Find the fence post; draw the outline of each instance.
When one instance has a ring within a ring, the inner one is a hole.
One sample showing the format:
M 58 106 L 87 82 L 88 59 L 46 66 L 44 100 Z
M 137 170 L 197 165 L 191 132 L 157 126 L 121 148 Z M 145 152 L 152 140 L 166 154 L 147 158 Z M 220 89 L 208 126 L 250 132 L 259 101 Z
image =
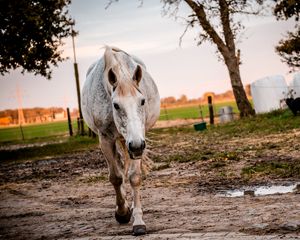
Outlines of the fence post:
M 89 128 L 88 129 L 88 135 L 89 137 L 96 138 L 96 134 Z
M 95 135 L 97 134 L 92 131 L 92 138 L 96 138 L 97 135 Z
M 80 126 L 79 117 L 77 117 L 77 135 L 81 134 L 80 133 Z
M 69 135 L 72 136 L 73 136 L 72 123 L 71 122 L 70 111 L 68 107 L 67 109 L 67 115 L 68 121 Z
M 210 124 L 213 125 L 214 123 L 214 114 L 213 110 L 212 97 L 210 96 L 208 96 L 208 104 L 209 112 Z
M 84 134 L 84 123 L 83 118 L 79 118 L 79 122 L 80 128 L 79 126 L 80 131 L 80 135 L 83 136 L 84 136 L 85 132 Z
M 164 106 L 164 110 L 166 117 L 167 122 L 169 119 L 167 110 L 166 106 Z
M 199 106 L 199 109 L 200 117 L 203 123 L 204 121 L 203 114 L 201 104 L 199 104 L 198 108 Z
M 22 137 L 22 141 L 24 141 L 25 140 L 23 131 L 22 124 L 18 125 L 20 126 L 20 129 Z

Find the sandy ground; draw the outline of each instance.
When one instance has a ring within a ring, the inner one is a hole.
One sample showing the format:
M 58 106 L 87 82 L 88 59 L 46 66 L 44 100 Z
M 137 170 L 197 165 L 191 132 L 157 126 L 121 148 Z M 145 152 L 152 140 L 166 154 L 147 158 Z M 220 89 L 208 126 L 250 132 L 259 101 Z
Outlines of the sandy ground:
M 113 188 L 108 181 L 106 163 L 99 149 L 66 156 L 19 163 L 8 163 L 0 165 L 0 239 L 56 239 L 65 238 L 72 239 L 82 237 L 125 235 L 131 235 L 131 223 L 124 225 L 120 225 L 114 220 L 115 196 Z M 222 197 L 217 194 L 219 190 L 238 187 L 243 183 L 240 178 L 234 175 L 230 180 L 216 177 L 216 173 L 208 168 L 207 162 L 199 161 L 190 162 L 173 162 L 165 169 L 151 171 L 143 182 L 142 192 L 143 200 L 144 219 L 147 225 L 148 234 L 215 232 L 241 232 L 255 235 L 276 234 L 292 234 L 297 237 L 300 233 L 300 194 L 292 193 L 253 197 L 249 196 L 234 198 Z M 176 145 L 169 141 L 169 147 L 156 145 L 152 150 L 161 155 L 166 151 L 173 151 L 185 148 L 191 143 L 186 138 Z M 266 142 L 287 142 L 280 134 L 254 139 L 247 139 L 247 146 L 255 145 Z M 282 156 L 297 157 L 298 151 L 283 146 L 276 149 L 278 157 Z M 244 160 L 226 166 L 228 172 L 235 172 L 250 159 L 245 156 Z M 260 183 L 264 181 L 278 183 L 300 180 L 289 178 L 284 180 L 280 179 L 261 179 Z M 243 142 L 233 139 L 225 145 L 229 149 L 233 146 L 241 146 Z M 299 132 L 291 132 L 293 144 L 299 144 Z M 128 199 L 130 200 L 130 188 L 127 182 Z M 271 148 L 260 154 L 270 154 Z M 254 154 L 250 150 L 249 157 Z

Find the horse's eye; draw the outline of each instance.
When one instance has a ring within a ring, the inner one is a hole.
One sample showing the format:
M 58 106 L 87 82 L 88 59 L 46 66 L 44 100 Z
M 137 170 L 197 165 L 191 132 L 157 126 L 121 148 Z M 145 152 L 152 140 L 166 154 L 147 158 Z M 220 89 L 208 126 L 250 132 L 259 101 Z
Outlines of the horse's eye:
M 142 99 L 141 101 L 141 105 L 142 107 L 145 103 L 145 99 Z
M 114 108 L 117 110 L 121 109 L 120 108 L 120 107 L 117 103 L 113 103 Z

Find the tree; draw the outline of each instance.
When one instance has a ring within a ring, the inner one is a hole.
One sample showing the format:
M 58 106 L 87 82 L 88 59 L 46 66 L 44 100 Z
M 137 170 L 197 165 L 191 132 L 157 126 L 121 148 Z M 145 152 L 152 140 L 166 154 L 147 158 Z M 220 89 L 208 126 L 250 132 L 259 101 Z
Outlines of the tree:
M 237 20 L 234 16 L 238 14 L 258 14 L 258 11 L 253 11 L 254 7 L 259 6 L 256 4 L 262 1 L 238 0 L 180 0 L 163 0 L 165 9 L 169 11 L 171 6 L 175 6 L 175 12 L 179 7 L 180 3 L 184 2 L 188 5 L 192 12 L 188 17 L 185 32 L 187 31 L 188 27 L 193 27 L 198 24 L 202 30 L 199 35 L 199 44 L 200 44 L 208 40 L 217 47 L 222 59 L 227 67 L 229 74 L 233 91 L 238 108 L 240 112 L 240 116 L 243 117 L 254 115 L 254 111 L 246 95 L 241 79 L 239 67 L 240 63 L 240 51 L 236 49 L 236 40 L 237 34 L 242 27 L 241 22 Z
M 179 103 L 183 104 L 188 102 L 188 99 L 186 95 L 182 94 L 178 100 L 176 101 Z
M 287 32 L 287 38 L 280 40 L 279 44 L 276 46 L 275 50 L 279 55 L 282 59 L 283 62 L 287 63 L 291 70 L 291 71 L 295 71 L 300 69 L 300 27 L 297 23 L 295 26 L 296 30 L 295 32 Z M 300 14 L 300 2 L 296 0 L 275 0 L 276 4 L 274 8 L 274 14 L 277 18 L 277 20 L 287 20 L 290 18 L 295 17 L 295 21 L 298 22 Z
M 61 40 L 75 33 L 71 30 L 74 22 L 68 14 L 67 6 L 71 3 L 71 0 L 49 0 L 45 1 L 33 0 L 0 0 L 1 7 L 0 10 L 0 40 L 1 44 L 0 51 L 0 73 L 3 75 L 12 69 L 21 68 L 23 73 L 26 71 L 41 75 L 50 79 L 51 75 L 50 65 L 57 66 L 57 63 L 66 59 L 61 56 L 61 52 L 58 47 L 63 44 Z

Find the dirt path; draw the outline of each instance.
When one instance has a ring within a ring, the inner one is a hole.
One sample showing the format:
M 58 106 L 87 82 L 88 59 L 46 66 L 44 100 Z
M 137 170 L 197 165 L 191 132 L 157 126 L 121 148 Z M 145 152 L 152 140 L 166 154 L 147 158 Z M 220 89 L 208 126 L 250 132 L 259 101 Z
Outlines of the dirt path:
M 289 138 L 287 134 L 272 136 L 247 139 L 248 150 L 240 153 L 239 162 L 234 155 L 234 160 L 230 160 L 230 156 L 217 155 L 212 156 L 207 159 L 202 159 L 203 155 L 195 156 L 201 160 L 161 162 L 159 166 L 147 176 L 143 183 L 142 196 L 143 194 L 144 219 L 147 225 L 148 234 L 158 236 L 157 234 L 210 233 L 237 232 L 262 236 L 267 234 L 299 236 L 300 232 L 300 194 L 294 193 L 252 197 L 248 196 L 235 198 L 222 197 L 216 194 L 220 189 L 225 189 L 241 186 L 244 182 L 240 175 L 241 168 L 251 161 L 260 161 L 269 157 L 276 151 L 276 157 L 296 161 L 299 151 L 286 144 Z M 131 225 L 120 225 L 114 220 L 115 198 L 113 187 L 108 183 L 106 164 L 100 150 L 95 150 L 67 156 L 19 163 L 6 163 L 0 165 L 0 239 L 59 239 L 64 238 L 71 239 L 83 237 L 120 236 L 131 236 Z M 185 156 L 189 156 L 190 147 L 195 152 L 199 150 L 192 144 L 195 140 L 185 136 L 173 143 L 173 138 L 168 139 L 165 135 L 166 144 L 154 144 L 152 150 L 157 153 L 159 159 L 175 157 L 166 154 L 176 150 L 176 154 L 184 151 Z M 220 146 L 231 152 L 244 147 L 243 142 L 233 138 L 229 142 L 226 138 L 226 147 L 220 141 L 210 147 L 211 151 L 217 151 L 216 146 Z M 279 183 L 299 180 L 292 177 L 283 179 L 261 177 L 251 182 L 252 184 L 266 182 Z M 292 138 L 289 143 L 298 147 L 299 138 Z M 252 145 L 261 150 L 258 157 L 251 148 Z M 260 149 L 267 143 L 277 146 Z M 291 132 L 292 135 L 298 137 L 298 132 Z M 130 192 L 129 184 L 127 183 L 128 197 Z M 214 165 L 223 161 L 225 165 Z M 223 172 L 229 173 L 224 177 Z M 207 149 L 205 155 L 209 154 Z
M 33 170 L 31 163 L 7 166 L 7 183 L 2 185 L 0 191 L 0 210 L 1 238 L 6 239 L 47 239 L 70 238 L 89 236 L 120 235 L 131 235 L 131 225 L 118 225 L 113 217 L 114 211 L 114 191 L 105 178 L 106 174 L 105 164 L 102 158 L 99 162 L 95 156 L 99 156 L 100 152 L 96 151 L 92 153 L 83 154 L 75 160 L 71 157 L 67 159 L 52 159 L 39 163 L 39 170 Z M 226 198 L 217 196 L 212 193 L 201 193 L 198 183 L 195 164 L 182 163 L 165 170 L 151 172 L 144 182 L 143 193 L 144 217 L 150 234 L 165 233 L 221 232 L 226 231 L 239 232 L 239 231 L 256 234 L 277 233 L 299 233 L 300 219 L 300 195 L 292 193 L 288 194 L 257 197 Z M 85 167 L 78 163 L 84 161 L 88 162 Z M 13 180 L 12 171 L 17 177 Z M 57 178 L 56 174 L 62 173 Z

